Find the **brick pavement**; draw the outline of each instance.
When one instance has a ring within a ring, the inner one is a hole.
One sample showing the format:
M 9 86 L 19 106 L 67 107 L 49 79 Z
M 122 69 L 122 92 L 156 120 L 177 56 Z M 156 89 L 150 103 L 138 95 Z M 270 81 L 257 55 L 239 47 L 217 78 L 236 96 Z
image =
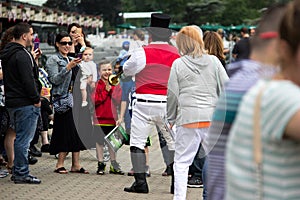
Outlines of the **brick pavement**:
M 32 200 L 40 200 L 44 199 L 51 200 L 61 200 L 70 199 L 74 200 L 85 199 L 91 200 L 98 199 L 109 200 L 107 199 L 122 200 L 171 200 L 173 196 L 169 193 L 170 181 L 171 177 L 163 177 L 161 174 L 165 168 L 157 140 L 154 137 L 153 144 L 150 148 L 150 163 L 151 177 L 147 179 L 150 190 L 149 194 L 141 194 L 127 193 L 123 191 L 123 188 L 132 184 L 134 178 L 127 176 L 106 174 L 105 176 L 96 175 L 96 171 L 97 161 L 95 157 L 95 150 L 89 150 L 81 152 L 81 165 L 91 173 L 89 174 L 76 174 L 70 173 L 65 175 L 59 174 L 53 172 L 56 162 L 56 157 L 44 153 L 37 164 L 30 166 L 31 173 L 41 179 L 42 183 L 39 185 L 17 185 L 10 181 L 10 176 L 2 179 L 0 179 L 0 199 L 11 200 L 17 199 Z M 124 146 L 119 150 L 117 160 L 119 161 L 124 171 L 130 170 L 131 166 L 129 159 L 129 150 L 128 146 Z M 200 200 L 202 195 L 202 189 L 196 188 L 188 188 L 187 200 Z M 65 162 L 65 167 L 70 170 L 71 164 L 71 156 L 69 155 Z M 110 163 L 108 161 L 106 169 L 108 172 Z

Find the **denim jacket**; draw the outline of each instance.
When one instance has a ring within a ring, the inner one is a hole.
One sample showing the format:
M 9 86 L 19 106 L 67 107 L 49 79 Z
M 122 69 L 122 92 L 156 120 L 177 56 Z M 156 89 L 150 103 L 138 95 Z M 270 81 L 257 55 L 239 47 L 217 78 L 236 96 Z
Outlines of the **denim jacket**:
M 66 65 L 68 64 L 69 60 L 61 55 L 60 53 L 56 53 L 48 58 L 46 63 L 46 67 L 45 68 L 48 74 L 48 78 L 49 80 L 52 84 L 52 96 L 60 96 L 68 93 L 72 75 L 72 70 L 67 71 Z

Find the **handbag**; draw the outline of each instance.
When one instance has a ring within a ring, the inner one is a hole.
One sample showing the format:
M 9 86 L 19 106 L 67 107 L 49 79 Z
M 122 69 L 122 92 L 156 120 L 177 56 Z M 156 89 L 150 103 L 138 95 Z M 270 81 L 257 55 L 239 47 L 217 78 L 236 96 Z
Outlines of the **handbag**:
M 66 112 L 72 108 L 73 106 L 73 95 L 69 92 L 66 94 L 61 96 L 55 97 L 54 96 L 53 103 L 54 111 L 57 113 L 61 114 Z

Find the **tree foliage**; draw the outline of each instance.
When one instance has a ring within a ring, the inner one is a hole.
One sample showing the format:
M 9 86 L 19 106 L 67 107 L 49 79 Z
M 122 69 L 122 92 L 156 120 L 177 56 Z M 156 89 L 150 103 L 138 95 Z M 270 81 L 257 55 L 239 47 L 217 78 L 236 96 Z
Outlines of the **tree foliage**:
M 216 23 L 224 25 L 247 23 L 252 23 L 262 15 L 261 11 L 264 9 L 277 2 L 287 2 L 291 0 L 263 0 L 265 1 L 257 0 L 162 0 L 110 0 L 69 0 L 65 1 L 49 0 L 43 5 L 50 8 L 54 8 L 66 11 L 78 12 L 83 14 L 100 15 L 113 26 L 123 22 L 120 20 L 119 13 L 126 12 L 148 12 L 161 11 L 170 15 L 173 23 L 199 24 L 198 25 L 209 23 L 211 24 Z M 136 20 L 137 23 L 140 20 Z

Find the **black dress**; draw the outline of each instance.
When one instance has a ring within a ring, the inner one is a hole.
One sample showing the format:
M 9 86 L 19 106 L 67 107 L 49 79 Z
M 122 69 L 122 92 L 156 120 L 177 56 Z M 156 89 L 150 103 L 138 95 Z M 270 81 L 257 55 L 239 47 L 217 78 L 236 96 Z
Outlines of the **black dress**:
M 50 154 L 54 155 L 60 152 L 78 152 L 82 150 L 86 150 L 87 143 L 85 138 L 82 138 L 86 135 L 81 134 L 85 129 L 89 134 L 89 130 L 92 125 L 87 122 L 85 121 L 89 119 L 89 121 L 91 124 L 90 113 L 87 106 L 86 109 L 82 109 L 81 104 L 81 97 L 80 88 L 78 83 L 81 71 L 78 72 L 78 67 L 72 69 L 72 81 L 71 85 L 73 85 L 73 95 L 74 103 L 73 108 L 66 112 L 62 114 L 56 113 L 54 115 L 53 130 L 50 145 Z
M 53 130 L 50 145 L 50 155 L 54 155 L 60 152 L 78 152 L 86 149 L 81 140 L 77 132 L 74 122 L 73 116 L 72 109 L 71 109 L 65 113 L 62 114 L 56 113 L 54 115 Z
M 80 106 L 82 105 L 82 97 L 80 88 L 80 84 L 81 70 L 77 70 L 79 71 L 72 74 L 77 74 L 75 80 L 73 90 L 74 103 L 73 110 L 73 116 L 76 128 L 77 128 L 78 134 L 86 148 L 90 148 L 95 147 L 95 141 L 93 135 L 92 117 L 94 108 L 93 109 L 93 104 L 90 99 L 91 89 L 88 85 L 87 88 L 87 97 L 88 105 L 84 107 Z

